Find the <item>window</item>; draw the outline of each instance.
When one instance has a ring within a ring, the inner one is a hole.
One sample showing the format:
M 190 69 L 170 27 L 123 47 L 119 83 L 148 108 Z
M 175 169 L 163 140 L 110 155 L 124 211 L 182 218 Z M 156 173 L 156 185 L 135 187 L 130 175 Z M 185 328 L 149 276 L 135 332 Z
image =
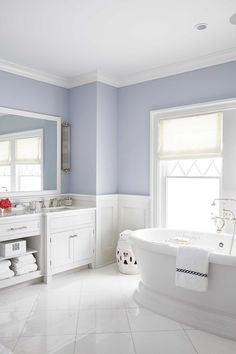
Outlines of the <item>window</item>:
M 43 183 L 42 178 L 42 168 L 43 144 L 42 140 L 43 136 L 42 130 L 35 130 L 33 131 L 16 133 L 7 135 L 2 135 L 0 138 L 0 192 L 19 191 L 38 191 L 42 190 Z
M 214 159 L 176 160 L 162 161 L 161 164 L 163 173 L 165 196 L 163 202 L 165 222 L 165 226 L 169 228 L 184 229 L 209 230 L 214 229 L 214 223 L 211 218 L 212 209 L 211 204 L 213 199 L 219 197 L 220 193 L 221 179 L 221 158 L 212 158 Z
M 223 117 L 222 113 L 212 113 L 203 115 L 186 117 L 185 118 L 161 119 L 156 122 L 156 141 L 155 145 L 157 150 L 156 155 L 157 180 L 156 198 L 158 197 L 158 206 L 157 210 L 158 214 L 159 226 L 181 229 L 211 230 L 215 227 L 211 217 L 211 205 L 213 198 L 220 198 L 221 188 L 222 150 L 222 131 Z

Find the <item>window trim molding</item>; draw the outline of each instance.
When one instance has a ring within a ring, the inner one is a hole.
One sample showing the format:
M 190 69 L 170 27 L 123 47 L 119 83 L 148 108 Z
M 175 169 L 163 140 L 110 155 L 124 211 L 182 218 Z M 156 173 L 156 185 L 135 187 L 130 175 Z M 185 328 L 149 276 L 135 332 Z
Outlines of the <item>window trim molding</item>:
M 224 112 L 224 111 L 232 109 L 236 109 L 236 98 L 223 100 L 213 101 L 190 105 L 179 106 L 166 109 L 154 110 L 150 111 L 150 198 L 151 202 L 150 209 L 150 219 L 151 227 L 161 227 L 161 201 L 163 192 L 161 186 L 162 181 L 158 178 L 160 174 L 160 161 L 157 154 L 158 148 L 157 134 L 158 130 L 158 124 L 159 120 L 163 119 L 172 118 L 181 118 L 191 116 L 218 112 L 220 111 Z
M 57 126 L 57 174 L 56 189 L 54 190 L 33 191 L 27 192 L 0 192 L 0 198 L 9 197 L 9 198 L 27 196 L 36 196 L 53 195 L 57 195 L 61 193 L 61 126 L 62 118 L 58 116 L 54 116 L 41 113 L 32 112 L 28 111 L 20 110 L 4 107 L 0 107 L 0 115 L 12 115 L 20 117 L 25 117 L 35 119 L 39 119 L 52 121 L 56 122 Z

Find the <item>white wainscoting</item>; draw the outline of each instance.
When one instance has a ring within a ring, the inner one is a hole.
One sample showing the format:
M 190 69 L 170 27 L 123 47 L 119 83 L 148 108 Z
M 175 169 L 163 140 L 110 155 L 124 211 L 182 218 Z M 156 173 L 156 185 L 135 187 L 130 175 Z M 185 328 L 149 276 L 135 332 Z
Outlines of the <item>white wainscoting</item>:
M 36 200 L 47 199 L 55 197 L 63 198 L 70 195 L 73 199 L 73 204 L 80 207 L 96 207 L 96 267 L 98 267 L 111 263 L 115 261 L 115 251 L 119 235 L 119 233 L 127 229 L 134 230 L 150 227 L 150 196 L 128 195 L 114 194 L 95 196 L 97 195 L 69 194 L 58 194 L 60 195 L 40 196 L 35 196 L 35 198 L 30 198 L 27 196 L 19 198 L 22 202 L 27 202 L 31 200 Z
M 150 227 L 150 196 L 128 195 L 120 195 L 116 194 L 96 196 L 94 195 L 76 195 L 72 195 L 75 204 L 80 206 L 89 207 L 96 207 L 96 267 L 98 267 L 115 262 L 115 253 L 117 242 L 119 237 L 119 233 L 127 229 L 134 230 Z
M 114 194 L 115 195 L 111 195 L 97 196 L 96 199 L 96 267 L 104 266 L 104 265 L 112 263 L 115 261 L 115 252 L 118 239 L 118 196 Z
M 135 230 L 149 227 L 150 223 L 150 196 L 126 195 L 118 195 L 118 225 L 119 223 L 118 231 L 120 232 L 126 229 Z

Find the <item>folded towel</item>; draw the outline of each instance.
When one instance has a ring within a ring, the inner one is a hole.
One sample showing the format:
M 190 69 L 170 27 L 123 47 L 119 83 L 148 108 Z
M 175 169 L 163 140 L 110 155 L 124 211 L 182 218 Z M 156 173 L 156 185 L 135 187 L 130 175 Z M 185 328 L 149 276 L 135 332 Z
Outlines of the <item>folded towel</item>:
M 8 260 L 4 260 L 0 261 L 0 274 L 2 274 L 8 271 L 9 269 L 10 264 L 11 266 L 11 262 Z
M 18 263 L 12 262 L 11 265 L 11 269 L 18 270 L 18 269 L 27 268 L 27 267 L 35 264 L 36 262 L 36 260 L 33 261 L 35 262 L 31 261 L 31 263 L 20 263 L 22 262 Z
M 9 266 L 5 266 L 7 267 L 2 267 L 4 268 L 0 269 L 0 275 L 4 274 L 10 270 L 10 267 Z
M 23 267 L 27 265 L 36 263 L 36 259 L 33 257 L 34 258 L 23 261 L 16 261 L 14 258 L 11 263 L 11 264 L 17 267 Z
M 9 267 L 11 263 L 10 260 L 4 260 L 0 261 L 0 269 L 3 267 L 8 266 Z
M 39 268 L 38 267 L 36 263 L 32 264 L 26 265 L 20 268 L 16 268 L 13 266 L 11 266 L 11 269 L 14 271 L 15 275 L 21 275 L 26 274 L 30 272 L 35 271 Z
M 35 262 L 35 256 L 34 258 L 33 254 L 28 254 L 28 255 L 16 257 L 12 259 L 12 262 L 19 263 L 30 264 Z
M 8 269 L 8 271 L 4 273 L 1 273 L 0 276 L 0 280 L 2 280 L 10 278 L 14 276 L 14 272 L 12 270 Z
M 210 250 L 196 247 L 180 246 L 177 251 L 176 266 L 176 273 L 175 282 L 177 286 L 197 291 L 202 292 L 207 290 L 208 284 L 208 265 L 209 251 Z

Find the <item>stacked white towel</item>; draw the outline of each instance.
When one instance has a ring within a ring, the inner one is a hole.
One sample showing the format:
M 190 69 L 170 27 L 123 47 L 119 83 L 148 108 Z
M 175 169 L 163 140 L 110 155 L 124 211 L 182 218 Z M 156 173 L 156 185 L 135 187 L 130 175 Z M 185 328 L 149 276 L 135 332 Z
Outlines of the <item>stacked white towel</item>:
M 208 286 L 208 275 L 209 251 L 210 250 L 196 247 L 180 246 L 177 251 L 176 266 L 176 276 L 175 280 L 176 282 L 176 286 L 178 286 L 189 289 L 202 292 L 206 291 Z
M 4 260 L 0 261 L 0 280 L 2 280 L 10 278 L 14 276 L 14 272 L 10 269 L 11 262 L 8 260 Z
M 36 263 L 36 260 L 33 254 L 31 254 L 27 255 L 18 257 L 12 259 L 11 265 L 11 269 L 14 271 L 15 275 L 21 275 L 26 274 L 30 272 L 35 271 L 39 268 L 38 267 Z

